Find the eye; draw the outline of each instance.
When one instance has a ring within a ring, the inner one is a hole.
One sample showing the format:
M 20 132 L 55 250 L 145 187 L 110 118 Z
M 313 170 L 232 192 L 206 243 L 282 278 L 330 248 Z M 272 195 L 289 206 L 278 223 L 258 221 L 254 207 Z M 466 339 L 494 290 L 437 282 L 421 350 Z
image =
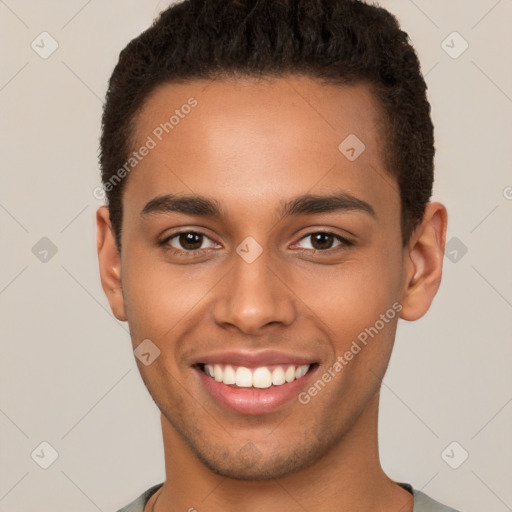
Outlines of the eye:
M 302 238 L 297 245 L 304 249 L 324 251 L 343 245 L 350 246 L 352 243 L 340 236 L 333 233 L 325 232 L 318 232 L 314 233 L 311 233 Z
M 196 250 L 212 248 L 216 246 L 214 242 L 204 234 L 196 232 L 191 231 L 185 232 L 177 233 L 169 237 L 162 242 L 163 245 L 168 245 L 177 250 L 194 251 Z

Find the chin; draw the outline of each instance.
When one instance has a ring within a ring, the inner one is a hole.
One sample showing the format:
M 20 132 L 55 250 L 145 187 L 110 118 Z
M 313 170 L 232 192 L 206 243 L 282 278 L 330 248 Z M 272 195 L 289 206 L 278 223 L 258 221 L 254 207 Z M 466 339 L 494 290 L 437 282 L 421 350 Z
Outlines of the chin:
M 263 453 L 253 444 L 249 442 L 237 451 L 230 451 L 223 448 L 213 452 L 210 447 L 207 453 L 194 449 L 196 455 L 206 467 L 216 474 L 232 479 L 250 481 L 260 481 L 271 480 L 287 476 L 311 465 L 321 456 L 319 447 L 310 446 L 304 447 L 297 446 L 287 449 L 283 448 L 281 452 Z

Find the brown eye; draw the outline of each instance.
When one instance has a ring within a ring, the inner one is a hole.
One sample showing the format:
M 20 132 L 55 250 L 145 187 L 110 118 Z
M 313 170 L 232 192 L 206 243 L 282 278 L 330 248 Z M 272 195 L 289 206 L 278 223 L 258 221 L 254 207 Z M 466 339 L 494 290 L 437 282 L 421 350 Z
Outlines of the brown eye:
M 178 236 L 179 243 L 183 249 L 190 250 L 195 250 L 201 248 L 203 240 L 203 236 L 197 233 L 183 233 Z
M 351 242 L 333 233 L 325 232 L 318 232 L 314 233 L 311 233 L 302 238 L 299 242 L 299 246 L 303 249 L 315 250 L 320 251 L 325 251 L 342 245 L 351 246 Z
M 165 243 L 178 250 L 193 251 L 201 249 L 214 247 L 216 245 L 208 237 L 200 233 L 194 232 L 181 232 L 183 233 L 178 233 L 168 238 L 164 243 Z
M 332 234 L 324 233 L 317 233 L 311 236 L 311 244 L 314 249 L 319 250 L 323 250 L 328 249 L 332 247 L 334 242 L 334 237 Z

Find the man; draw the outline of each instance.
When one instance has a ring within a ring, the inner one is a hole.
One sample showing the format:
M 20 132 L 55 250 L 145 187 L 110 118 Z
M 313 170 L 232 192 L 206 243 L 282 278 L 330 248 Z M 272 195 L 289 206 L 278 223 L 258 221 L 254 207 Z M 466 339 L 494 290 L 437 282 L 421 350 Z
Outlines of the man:
M 380 8 L 349 0 L 190 0 L 173 5 L 145 32 L 124 48 L 110 82 L 104 114 L 101 147 L 102 180 L 109 204 L 97 211 L 98 251 L 102 285 L 116 319 L 128 321 L 141 375 L 161 414 L 167 479 L 148 490 L 122 511 L 333 511 L 438 512 L 451 510 L 404 483 L 395 482 L 384 473 L 379 462 L 377 435 L 379 388 L 391 355 L 398 319 L 413 321 L 425 315 L 440 285 L 447 220 L 444 205 L 430 201 L 433 177 L 433 131 L 425 86 L 414 51 L 392 15 Z

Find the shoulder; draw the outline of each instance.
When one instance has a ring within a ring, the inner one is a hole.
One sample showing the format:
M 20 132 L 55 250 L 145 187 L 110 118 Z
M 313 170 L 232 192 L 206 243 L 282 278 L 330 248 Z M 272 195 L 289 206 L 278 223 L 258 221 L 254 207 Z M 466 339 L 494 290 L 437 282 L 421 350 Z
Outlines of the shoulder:
M 418 490 L 413 489 L 414 501 L 414 507 L 413 512 L 459 512 L 454 509 L 440 503 L 431 498 L 422 492 Z
M 136 499 L 132 502 L 121 509 L 117 512 L 144 512 L 144 508 L 147 503 L 152 495 L 163 485 L 163 481 L 162 483 L 156 485 L 150 488 L 143 493 Z

